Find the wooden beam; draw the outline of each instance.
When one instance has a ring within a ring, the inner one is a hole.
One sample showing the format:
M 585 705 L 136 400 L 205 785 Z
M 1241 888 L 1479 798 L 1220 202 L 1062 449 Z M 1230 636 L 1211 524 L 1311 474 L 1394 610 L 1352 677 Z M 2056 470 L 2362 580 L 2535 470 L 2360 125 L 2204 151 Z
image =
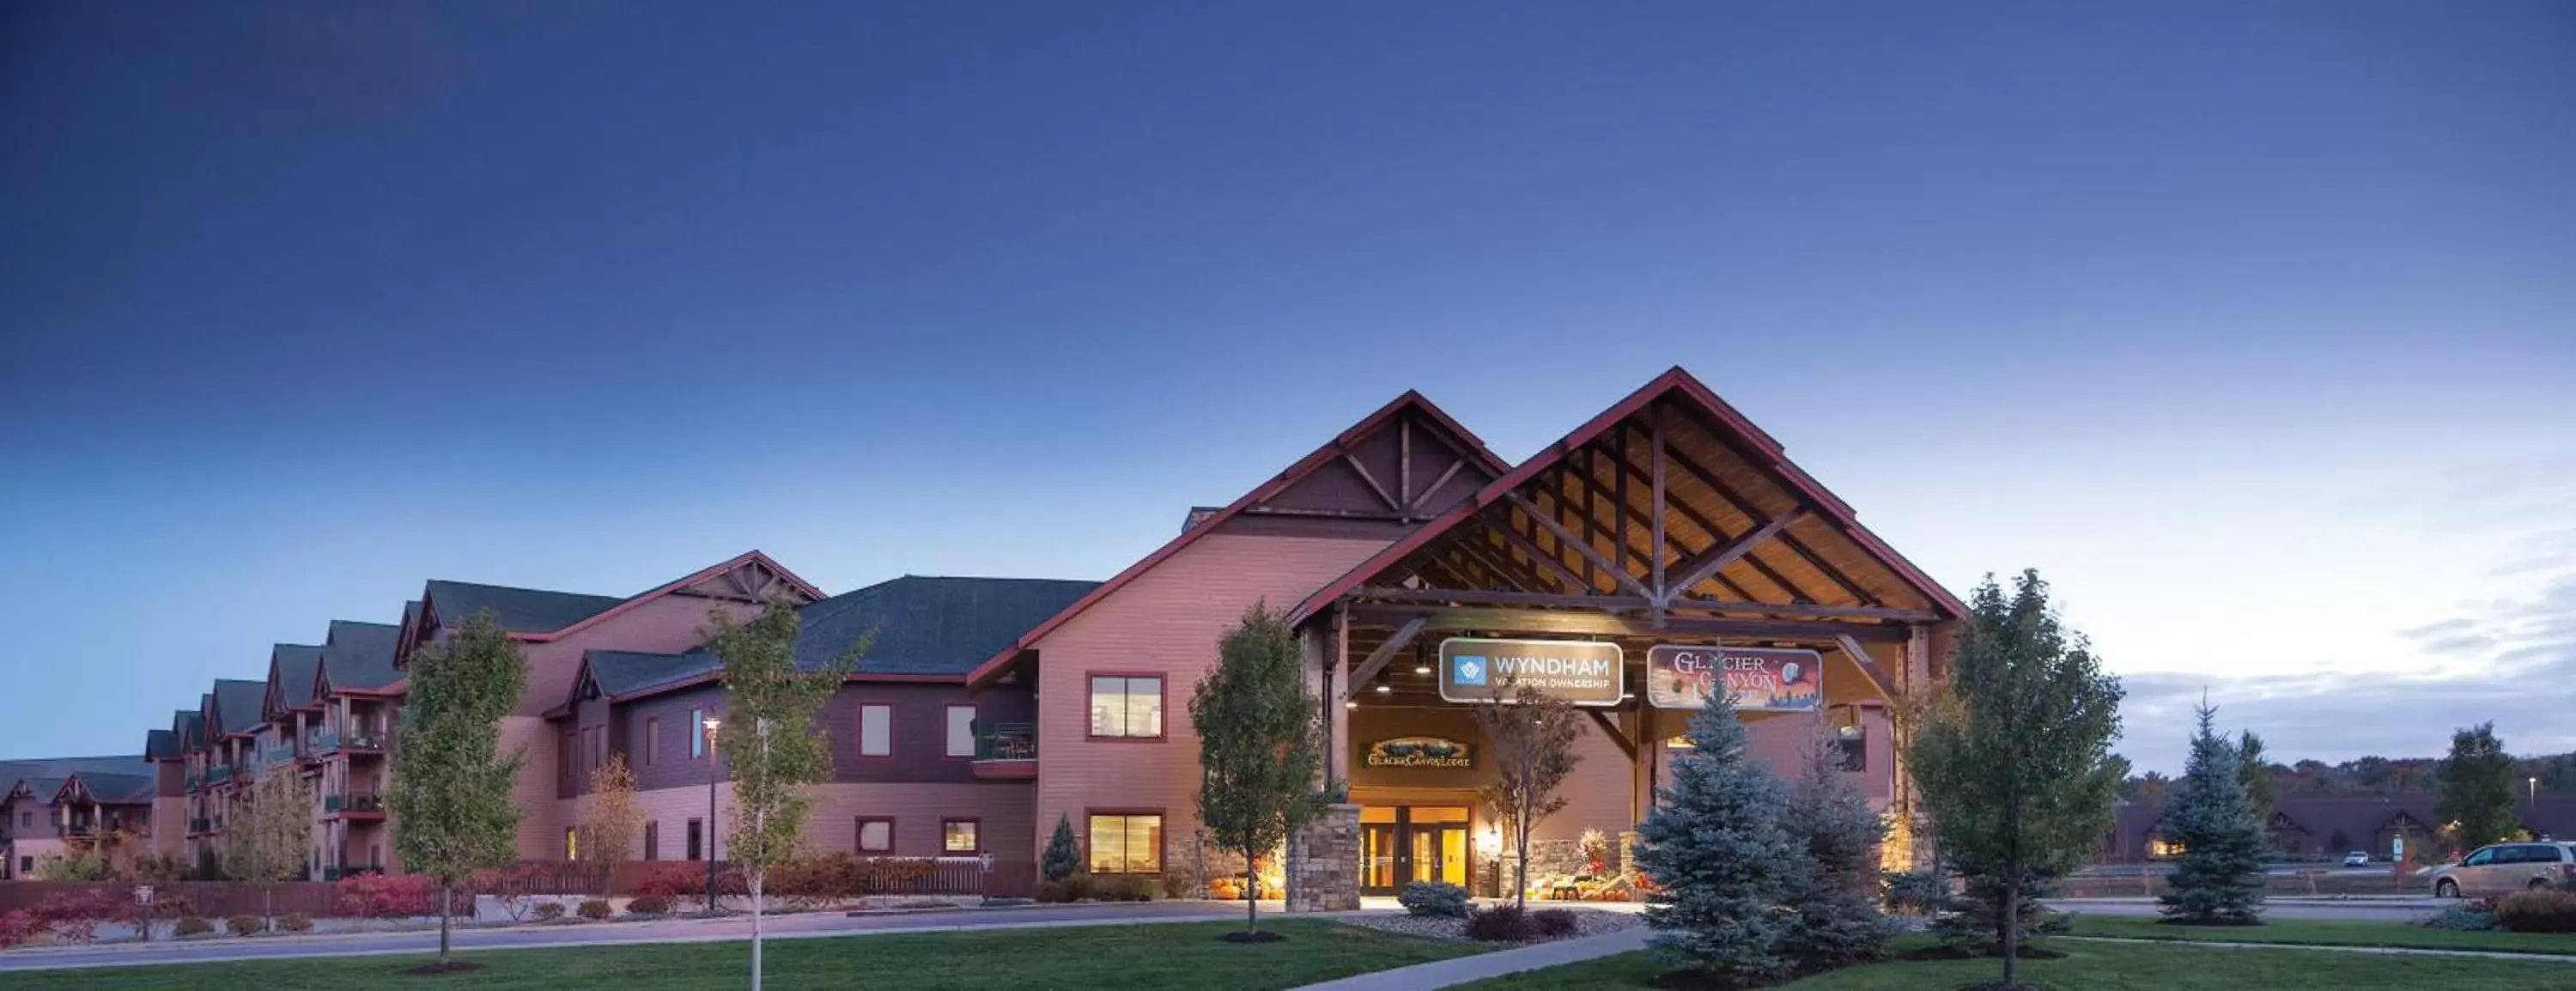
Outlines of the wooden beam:
M 1419 511 L 1427 500 L 1467 465 L 1468 459 L 1461 455 L 1443 472 L 1439 475 L 1426 487 L 1419 492 L 1413 501 L 1413 509 Z
M 1241 515 L 1256 516 L 1329 518 L 1395 522 L 1403 522 L 1406 518 L 1399 513 L 1391 511 L 1257 506 L 1251 506 L 1241 510 Z
M 1428 617 L 1417 616 L 1402 625 L 1385 641 L 1372 651 L 1359 667 L 1353 670 L 1344 689 L 1343 698 L 1355 696 L 1360 688 L 1371 680 L 1391 661 L 1395 654 L 1410 644 L 1428 624 Z
M 1882 698 L 1892 703 L 1900 700 L 1887 679 L 1877 666 L 1873 657 L 1851 636 L 1836 636 L 1836 645 L 1852 659 L 1863 674 L 1879 692 Z
M 1561 588 L 1568 591 L 1589 586 L 1562 563 L 1561 554 L 1552 554 L 1539 548 L 1534 542 L 1512 527 L 1487 527 L 1490 531 L 1499 535 L 1511 546 L 1532 558 L 1534 564 L 1544 565 L 1547 570 L 1562 580 Z M 1511 498 L 1515 504 L 1526 506 L 1526 501 L 1518 498 L 1516 494 Z M 1537 513 L 1528 512 L 1533 521 L 1545 522 Z
M 1610 612 L 1632 612 L 1646 609 L 1652 604 L 1646 597 L 1606 595 L 1573 595 L 1523 591 L 1496 591 L 1455 587 L 1406 588 L 1390 586 L 1366 586 L 1351 593 L 1358 601 L 1592 609 Z M 1916 622 L 1928 622 L 1940 619 L 1939 613 L 1929 610 L 1791 603 L 1783 604 L 1718 602 L 1679 599 L 1669 607 L 1673 612 L 1705 612 L 1767 618 L 1838 618 Z
M 1837 636 L 1848 635 L 1861 642 L 1903 643 L 1909 632 L 1905 626 L 1844 623 L 1669 617 L 1661 630 L 1616 614 L 1560 610 L 1359 604 L 1351 607 L 1352 616 L 1376 626 L 1396 627 L 1417 616 L 1428 617 L 1428 629 L 1439 631 L 1493 631 L 1498 633 L 1645 636 L 1663 635 L 1834 643 Z
M 1590 716 L 1603 732 L 1631 761 L 1635 760 L 1637 752 L 1637 743 L 1629 738 L 1616 724 L 1602 708 L 1588 707 L 1582 710 Z
M 1754 555 L 1745 559 L 1756 571 L 1790 597 L 1798 601 L 1813 602 L 1814 598 L 1762 560 L 1760 556 Z M 1727 532 L 1687 502 L 1675 502 L 1670 508 L 1710 535 L 1713 541 L 1728 539 Z M 1714 480 L 1701 473 L 1696 464 L 1685 459 L 1681 463 L 1685 472 L 1691 474 L 1725 498 L 1729 491 L 1715 484 Z M 1764 515 L 1748 504 L 1728 497 L 1729 504 L 1748 519 L 1759 519 Z M 1644 470 L 1623 458 L 1621 468 L 1642 474 Z M 1753 599 L 1757 597 L 1747 594 L 1744 598 Z
M 1616 504 L 1620 510 L 1616 527 L 1621 538 L 1616 542 L 1621 555 L 1623 571 L 1626 554 L 1635 547 L 1626 538 L 1626 510 L 1632 508 L 1626 493 L 1629 473 L 1613 465 L 1613 480 L 1617 487 Z M 1757 602 L 1760 598 L 1721 574 L 1716 577 L 1720 585 L 1742 601 Z M 1606 487 L 1588 472 L 1573 474 L 1589 491 L 1607 491 Z M 1671 507 L 1699 526 L 1702 518 L 1685 503 L 1676 503 Z M 1674 548 L 1686 554 L 1693 554 L 1699 551 L 1668 533 L 1667 538 Z M 1702 529 L 1707 530 L 1723 540 L 1723 532 L 1703 524 Z M 1793 598 L 1798 596 L 1795 589 L 1783 587 Z M 1618 438 L 1623 447 L 1625 435 L 1623 431 Z M 1597 454 L 1597 448 L 1585 449 Z
M 1411 486 L 1410 420 L 1399 416 L 1399 466 L 1397 493 L 1398 511 L 1409 519 L 1413 502 Z
M 1401 516 L 1406 508 L 1402 503 L 1389 494 L 1386 488 L 1380 484 L 1359 460 L 1350 451 L 1342 451 L 1342 458 L 1362 479 L 1376 496 Z
M 1653 592 L 1647 593 L 1656 601 L 1650 612 L 1651 622 L 1660 628 L 1664 618 L 1662 606 L 1665 598 L 1668 545 L 1666 529 L 1668 501 L 1665 470 L 1667 458 L 1662 403 L 1656 402 L 1649 407 L 1651 427 L 1651 488 L 1652 536 L 1650 542 Z
M 1626 488 L 1626 473 L 1620 472 L 1614 476 L 1615 480 L 1613 532 L 1617 535 L 1617 563 L 1620 570 L 1626 570 L 1628 547 L 1626 531 L 1628 506 Z M 1582 476 L 1587 492 L 1597 491 L 1598 483 L 1594 476 L 1599 449 L 1595 446 L 1586 448 L 1586 469 Z M 1625 432 L 1620 430 L 1614 436 L 1621 452 L 1617 456 L 1624 460 Z
M 1769 521 L 1757 528 L 1721 546 L 1715 547 L 1685 563 L 1673 584 L 1659 586 L 1656 595 L 1656 608 L 1668 608 L 1678 594 L 1692 588 L 1751 551 L 1756 546 L 1778 534 L 1803 514 L 1803 510 L 1793 510 Z
M 1563 493 L 1564 468 L 1560 465 L 1554 474 L 1535 480 L 1539 484 L 1532 490 L 1546 497 L 1551 518 L 1572 533 L 1574 527 L 1579 525 L 1582 532 L 1576 539 L 1589 548 L 1596 525 L 1586 514 L 1571 511 L 1575 508 Z M 1582 561 L 1586 592 L 1602 587 L 1597 577 L 1609 563 L 1587 555 Z M 1570 519 L 1580 522 L 1569 523 Z
M 1792 534 L 1783 534 L 1783 544 L 1862 604 L 1880 605 L 1884 603 L 1844 575 Z M 1761 514 L 1754 511 L 1748 499 L 1688 459 L 1682 459 L 1685 469 L 1704 485 L 1724 498 L 1750 518 L 1760 518 Z M 1758 457 L 1726 436 L 1726 432 L 1701 419 L 1702 430 L 1748 463 L 1759 468 L 1769 460 Z M 1774 482 L 1786 490 L 1790 487 L 1775 477 Z M 1776 476 L 1778 472 L 1775 466 L 1771 472 Z M 1793 491 L 1791 499 L 1797 499 Z
M 1530 516 L 1532 520 L 1550 531 L 1562 545 L 1571 547 L 1585 558 L 1609 570 L 1615 581 L 1639 595 L 1649 595 L 1646 587 L 1623 571 L 1612 569 L 1610 562 L 1587 542 L 1576 538 L 1561 525 L 1541 512 L 1526 498 L 1515 492 L 1505 493 L 1506 501 Z
M 1536 591 L 1535 575 L 1525 575 L 1510 567 L 1505 559 L 1507 555 L 1497 556 L 1495 551 L 1471 533 L 1459 533 L 1446 543 L 1457 552 L 1489 572 L 1497 584 L 1507 585 L 1521 591 Z

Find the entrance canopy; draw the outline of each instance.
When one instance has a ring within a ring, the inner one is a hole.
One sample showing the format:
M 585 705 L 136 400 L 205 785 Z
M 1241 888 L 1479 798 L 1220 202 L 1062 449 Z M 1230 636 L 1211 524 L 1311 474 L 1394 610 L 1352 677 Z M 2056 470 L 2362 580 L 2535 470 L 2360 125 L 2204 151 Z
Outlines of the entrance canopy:
M 1643 660 L 1645 644 L 1668 641 L 1807 647 L 1846 654 L 1880 694 L 1930 675 L 1931 635 L 1967 612 L 1958 600 L 1860 524 L 1851 508 L 1787 459 L 1781 446 L 1686 372 L 1676 367 L 1303 601 L 1291 620 L 1332 624 L 1343 696 L 1369 684 L 1391 662 L 1456 633 L 1615 639 L 1631 645 L 1630 661 Z

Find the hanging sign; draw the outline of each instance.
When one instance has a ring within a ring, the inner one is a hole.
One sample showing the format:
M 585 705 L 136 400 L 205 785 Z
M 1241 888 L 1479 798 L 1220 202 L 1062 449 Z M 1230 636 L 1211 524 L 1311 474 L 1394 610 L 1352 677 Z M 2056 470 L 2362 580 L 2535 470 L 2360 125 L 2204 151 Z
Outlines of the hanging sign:
M 1440 644 L 1439 688 L 1443 700 L 1455 703 L 1489 703 L 1509 701 L 1521 688 L 1531 688 L 1579 706 L 1616 706 L 1624 695 L 1624 656 L 1616 643 L 1584 641 L 1448 638 Z
M 1369 767 L 1406 768 L 1467 768 L 1472 766 L 1472 754 L 1468 744 L 1444 738 L 1415 736 L 1378 741 L 1368 747 L 1364 756 L 1364 764 Z
M 1647 665 L 1648 699 L 1656 708 L 1696 710 L 1704 707 L 1712 692 L 1724 688 L 1740 711 L 1816 711 L 1822 704 L 1822 656 L 1811 650 L 1721 647 L 1692 645 L 1657 645 L 1649 648 Z

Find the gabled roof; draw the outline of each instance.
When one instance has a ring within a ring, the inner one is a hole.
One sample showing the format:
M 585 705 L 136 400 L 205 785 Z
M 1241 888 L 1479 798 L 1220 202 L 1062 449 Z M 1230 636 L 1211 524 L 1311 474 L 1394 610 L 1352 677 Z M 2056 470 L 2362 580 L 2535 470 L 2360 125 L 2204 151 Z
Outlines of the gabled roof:
M 1675 402 L 1696 415 L 1723 449 L 1748 453 L 1754 473 L 1824 521 L 1821 529 L 1805 523 L 1816 537 L 1846 541 L 1924 600 L 1953 618 L 1966 615 L 1966 605 L 1860 524 L 1850 506 L 1790 461 L 1780 444 L 1682 368 L 1675 366 L 1545 449 L 1528 458 L 1428 524 L 1398 540 L 1306 598 L 1291 615 L 1291 622 L 1299 622 L 1435 541 L 1564 462 L 1571 453 L 1601 439 L 1658 401 Z
M 607 611 L 626 601 L 624 597 L 583 594 L 431 579 L 426 586 L 422 601 L 430 619 L 446 626 L 487 611 L 502 630 L 513 633 L 550 633 Z
M 147 761 L 174 760 L 181 757 L 176 734 L 173 730 L 163 729 L 154 729 L 147 732 L 147 743 L 144 756 Z
M 284 644 L 273 644 L 270 672 L 264 691 L 263 718 L 271 720 L 281 718 L 291 710 L 312 707 L 315 702 L 313 695 L 316 674 L 323 648 L 319 646 Z
M 332 620 L 313 680 L 312 695 L 318 699 L 326 692 L 366 691 L 384 688 L 402 678 L 394 665 L 394 650 L 402 629 L 393 625 L 342 620 Z M 417 601 L 407 604 L 407 616 L 418 609 Z
M 1018 638 L 1102 586 L 1098 581 L 963 577 L 903 576 L 804 607 L 795 655 L 798 666 L 810 670 L 826 667 L 872 633 L 874 639 L 858 664 L 857 676 L 887 675 L 963 677 L 998 651 L 1010 648 Z
M 1455 436 L 1468 448 L 1467 453 L 1490 474 L 1502 474 L 1509 467 L 1476 436 L 1417 391 L 1408 390 L 1267 481 L 1216 512 L 1203 516 L 1194 509 L 1182 533 L 996 651 L 968 674 L 969 685 L 983 686 L 1002 676 L 1014 660 L 1038 640 L 1113 593 L 1259 503 L 1285 490 L 1323 467 L 1339 462 L 1345 451 L 1384 426 L 1409 413 L 1422 416 Z
M 672 685 L 711 673 L 718 667 L 714 656 L 702 649 L 676 654 L 602 650 L 584 652 L 585 673 L 576 678 L 576 695 L 583 691 L 582 682 L 612 698 L 622 698 L 634 693 Z
M 99 774 L 108 775 L 140 775 L 148 767 L 142 754 L 119 756 L 38 758 L 0 761 L 0 800 L 22 791 L 32 797 L 49 802 L 53 801 L 67 779 L 75 775 Z
M 156 788 L 155 780 L 149 775 L 91 772 L 76 772 L 64 779 L 53 794 L 53 801 L 59 803 L 67 799 L 113 804 L 136 804 L 152 801 Z
M 209 692 L 201 694 L 199 705 L 186 725 L 188 734 L 183 741 L 183 748 L 190 750 L 200 750 L 208 748 L 212 741 L 214 730 L 213 721 L 216 711 L 213 693 Z
M 265 721 L 262 711 L 267 685 L 266 681 L 219 679 L 214 683 L 212 727 L 214 732 L 226 735 L 253 733 Z

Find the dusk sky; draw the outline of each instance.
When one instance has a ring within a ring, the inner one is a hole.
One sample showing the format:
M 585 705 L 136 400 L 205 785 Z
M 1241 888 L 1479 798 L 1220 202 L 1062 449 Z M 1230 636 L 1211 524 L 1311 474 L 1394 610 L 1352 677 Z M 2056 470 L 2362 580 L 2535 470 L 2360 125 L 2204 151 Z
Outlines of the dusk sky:
M 2039 567 L 2129 690 L 2127 755 L 2171 773 L 2201 691 L 2281 760 L 2439 754 L 2454 727 L 2491 718 L 2517 753 L 2576 750 L 2576 98 L 2576 8 L 2564 3 L 1757 4 L 1287 4 L 1258 13 L 1199 4 L 119 4 L 78 0 L 0 6 L 0 627 L 0 758 L 130 752 L 217 677 L 264 677 L 271 642 L 317 642 L 333 617 L 392 622 L 429 577 L 625 595 L 756 547 L 833 593 L 904 573 L 1104 579 L 1175 534 L 1189 505 L 1228 502 L 1402 390 L 1416 387 L 1517 462 L 1673 364 L 1689 368 L 1761 425 L 1892 544 L 1962 593 L 1986 573 Z

